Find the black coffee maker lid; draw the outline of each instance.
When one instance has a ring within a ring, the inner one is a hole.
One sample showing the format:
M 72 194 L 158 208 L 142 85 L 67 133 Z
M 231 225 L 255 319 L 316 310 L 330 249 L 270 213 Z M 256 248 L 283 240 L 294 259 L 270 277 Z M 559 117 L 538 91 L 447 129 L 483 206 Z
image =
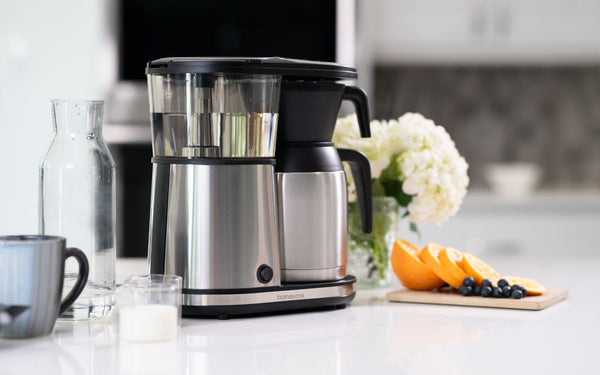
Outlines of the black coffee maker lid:
M 205 73 L 236 73 L 280 75 L 286 79 L 303 79 L 326 80 L 357 79 L 357 72 L 355 68 L 341 65 L 336 63 L 283 58 L 279 57 L 167 57 L 148 62 L 146 68 L 146 74 Z

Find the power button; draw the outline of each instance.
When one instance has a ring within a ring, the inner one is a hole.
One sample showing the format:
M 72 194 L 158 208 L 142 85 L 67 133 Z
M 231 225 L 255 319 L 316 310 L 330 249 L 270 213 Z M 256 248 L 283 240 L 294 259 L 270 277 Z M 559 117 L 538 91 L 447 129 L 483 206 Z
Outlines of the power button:
M 271 267 L 265 264 L 262 265 L 257 268 L 257 278 L 261 283 L 266 284 L 270 282 L 272 280 L 274 273 Z

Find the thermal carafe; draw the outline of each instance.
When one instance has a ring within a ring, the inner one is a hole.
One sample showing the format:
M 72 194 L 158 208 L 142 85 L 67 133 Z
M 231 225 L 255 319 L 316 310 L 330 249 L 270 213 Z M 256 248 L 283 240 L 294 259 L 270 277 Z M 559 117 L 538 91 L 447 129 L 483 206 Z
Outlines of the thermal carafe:
M 331 142 L 341 101 L 350 100 L 356 107 L 362 137 L 370 137 L 367 97 L 361 89 L 328 80 L 315 81 L 283 81 L 282 88 L 276 160 L 276 167 L 280 228 L 280 244 L 282 280 L 288 282 L 323 281 L 340 279 L 346 276 L 347 230 L 347 181 L 341 161 L 350 163 L 355 177 L 363 231 L 371 232 L 371 209 L 370 166 L 365 156 L 354 150 L 337 150 Z

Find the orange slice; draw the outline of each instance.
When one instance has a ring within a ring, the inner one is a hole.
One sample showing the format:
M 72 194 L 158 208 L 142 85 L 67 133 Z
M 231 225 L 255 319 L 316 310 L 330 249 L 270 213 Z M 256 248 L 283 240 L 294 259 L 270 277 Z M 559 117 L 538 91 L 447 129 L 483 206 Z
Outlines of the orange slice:
M 506 279 L 511 286 L 517 284 L 527 289 L 527 295 L 540 295 L 544 293 L 546 289 L 542 284 L 535 280 L 528 278 L 516 276 L 503 276 L 502 278 Z
M 438 259 L 444 268 L 454 277 L 462 282 L 468 276 L 462 268 L 458 265 L 462 260 L 463 256 L 462 252 L 450 247 L 445 247 L 438 255 Z
M 425 246 L 421 252 L 420 251 L 419 257 L 438 277 L 450 285 L 455 288 L 459 288 L 462 284 L 462 279 L 460 279 L 451 274 L 440 262 L 438 258 L 438 254 L 445 248 L 438 244 L 434 243 L 430 243 Z
M 443 285 L 444 281 L 437 277 L 433 271 L 418 258 L 420 250 L 414 245 L 406 241 L 398 239 L 394 244 L 391 255 L 391 259 L 392 268 L 401 283 L 407 288 L 417 290 L 429 290 L 437 288 Z
M 463 260 L 459 264 L 461 267 L 467 274 L 475 279 L 476 285 L 481 285 L 481 282 L 485 279 L 489 279 L 495 286 L 500 278 L 501 278 L 499 273 L 495 271 L 492 267 L 477 257 L 471 254 L 467 253 L 463 253 Z

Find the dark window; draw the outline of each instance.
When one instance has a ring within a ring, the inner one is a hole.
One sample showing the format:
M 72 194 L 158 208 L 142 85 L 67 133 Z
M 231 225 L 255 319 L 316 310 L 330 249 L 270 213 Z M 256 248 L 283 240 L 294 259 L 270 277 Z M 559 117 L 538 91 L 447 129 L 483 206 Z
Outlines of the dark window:
M 145 79 L 144 68 L 148 61 L 163 57 L 188 56 L 275 56 L 335 62 L 335 26 L 336 12 L 335 0 L 262 0 L 256 1 L 220 0 L 120 0 L 120 79 L 129 80 Z

